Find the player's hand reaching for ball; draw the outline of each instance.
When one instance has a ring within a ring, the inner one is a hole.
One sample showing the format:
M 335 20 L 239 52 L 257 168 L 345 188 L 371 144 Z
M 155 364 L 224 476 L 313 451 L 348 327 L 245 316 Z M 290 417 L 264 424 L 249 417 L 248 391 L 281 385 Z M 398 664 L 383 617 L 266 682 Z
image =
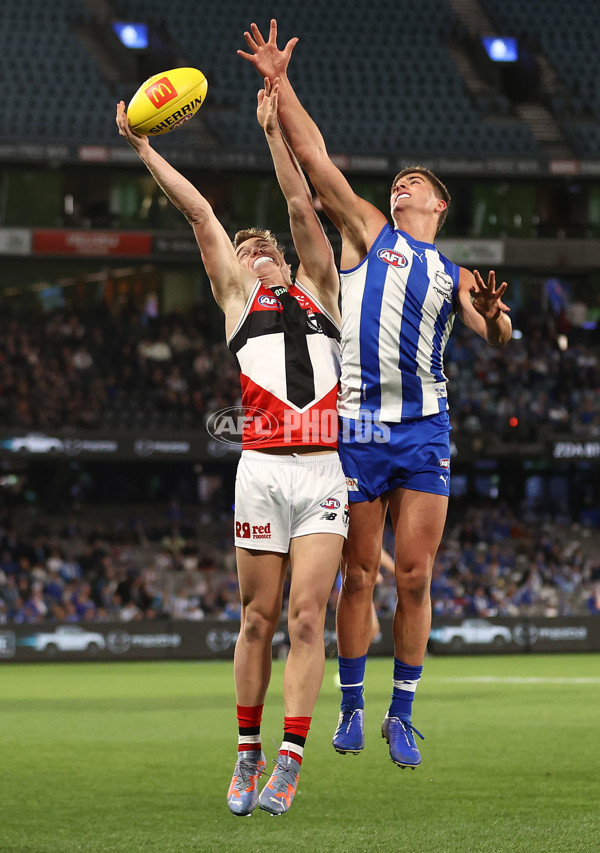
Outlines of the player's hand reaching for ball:
M 294 48 L 298 42 L 298 38 L 290 39 L 283 50 L 279 49 L 277 45 L 277 21 L 273 18 L 270 23 L 269 38 L 266 42 L 255 22 L 251 24 L 251 32 L 244 32 L 244 38 L 253 53 L 247 53 L 238 49 L 237 54 L 252 63 L 263 78 L 268 77 L 272 81 L 277 77 L 285 74 Z
M 124 137 L 131 147 L 140 155 L 144 149 L 150 148 L 148 136 L 143 136 L 133 131 L 129 124 L 125 108 L 125 103 L 121 100 L 117 105 L 116 122 L 120 135 Z
M 257 116 L 258 122 L 266 134 L 278 132 L 279 128 L 277 113 L 278 107 L 279 83 L 277 78 L 271 83 L 269 79 L 265 77 L 264 84 L 264 89 L 259 90 L 257 97 Z
M 471 299 L 473 306 L 477 312 L 487 320 L 492 320 L 496 319 L 503 313 L 509 313 L 510 309 L 506 304 L 502 302 L 502 297 L 508 286 L 505 281 L 496 289 L 495 271 L 489 271 L 487 285 L 477 270 L 473 270 L 473 274 L 475 279 L 475 286 L 471 287 L 470 292 Z

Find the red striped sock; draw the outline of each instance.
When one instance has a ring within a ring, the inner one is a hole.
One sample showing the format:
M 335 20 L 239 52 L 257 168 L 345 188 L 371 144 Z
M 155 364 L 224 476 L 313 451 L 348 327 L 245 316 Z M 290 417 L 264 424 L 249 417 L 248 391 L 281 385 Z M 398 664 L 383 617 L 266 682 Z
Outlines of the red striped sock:
M 289 742 L 284 739 L 278 752 L 279 755 L 286 757 L 290 757 L 296 760 L 301 766 L 303 758 L 304 747 L 298 745 L 292 742 Z
M 236 707 L 237 718 L 239 728 L 255 728 L 259 730 L 262 719 L 262 715 L 264 704 L 262 704 L 255 706 L 242 706 L 238 704 Z
M 238 736 L 238 752 L 258 752 L 262 751 L 262 744 L 260 735 L 254 735 L 252 736 Z
M 310 727 L 312 718 L 307 716 L 284 716 L 284 738 L 291 734 L 295 735 L 304 739 L 305 742 Z
M 285 716 L 284 721 L 284 733 L 283 742 L 278 754 L 288 755 L 293 758 L 300 764 L 302 763 L 305 742 L 311 723 L 311 717 L 303 716 Z
M 238 751 L 260 751 L 262 748 L 260 732 L 260 727 L 262 719 L 263 704 L 255 706 L 242 706 L 238 704 L 236 709 L 238 724 Z

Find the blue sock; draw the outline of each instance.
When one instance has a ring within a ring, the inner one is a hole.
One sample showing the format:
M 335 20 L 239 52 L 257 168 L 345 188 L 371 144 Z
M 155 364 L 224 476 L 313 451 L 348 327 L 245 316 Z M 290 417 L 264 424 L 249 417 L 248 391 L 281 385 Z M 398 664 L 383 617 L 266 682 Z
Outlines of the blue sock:
M 363 688 L 367 654 L 357 658 L 345 658 L 338 655 L 338 661 L 342 699 L 341 706 L 342 710 L 364 709 Z
M 394 662 L 394 675 L 392 699 L 388 715 L 391 717 L 397 717 L 406 721 L 411 721 L 412 704 L 417 685 L 420 679 L 423 668 L 422 666 L 413 666 L 405 664 L 395 657 Z

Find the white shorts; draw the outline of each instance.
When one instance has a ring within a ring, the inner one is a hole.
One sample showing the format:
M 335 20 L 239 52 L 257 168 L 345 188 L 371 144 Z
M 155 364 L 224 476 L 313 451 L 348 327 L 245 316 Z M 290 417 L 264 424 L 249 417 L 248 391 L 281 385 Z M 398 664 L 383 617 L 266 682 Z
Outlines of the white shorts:
M 237 470 L 235 492 L 235 546 L 243 548 L 288 553 L 291 539 L 315 533 L 332 533 L 347 537 L 348 509 L 346 479 L 337 453 L 318 455 L 273 455 L 244 449 Z

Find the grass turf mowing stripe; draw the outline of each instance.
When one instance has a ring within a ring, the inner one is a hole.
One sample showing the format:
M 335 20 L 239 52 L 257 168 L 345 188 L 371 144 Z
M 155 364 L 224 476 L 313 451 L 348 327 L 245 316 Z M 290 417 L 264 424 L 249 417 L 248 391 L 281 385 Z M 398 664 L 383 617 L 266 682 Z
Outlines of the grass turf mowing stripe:
M 423 765 L 415 771 L 403 771 L 392 764 L 378 730 L 392 691 L 392 660 L 369 658 L 366 676 L 366 748 L 362 756 L 338 756 L 330 745 L 339 705 L 334 661 L 328 661 L 322 690 L 316 707 L 295 802 L 289 814 L 276 819 L 257 811 L 248 821 L 232 817 L 224 802 L 235 759 L 236 728 L 231 662 L 178 662 L 95 664 L 5 665 L 1 671 L 0 718 L 0 798 L 3 808 L 0 849 L 3 853 L 180 853 L 262 853 L 284 849 L 290 853 L 421 853 L 586 853 L 597 848 L 600 759 L 598 753 L 599 655 L 428 658 L 415 703 L 415 723 L 428 738 L 421 746 Z M 283 726 L 282 663 L 274 660 L 272 685 L 265 708 L 263 734 L 268 762 L 275 757 Z
M 564 684 L 581 685 L 585 684 L 596 685 L 600 685 L 600 678 L 554 677 L 519 677 L 497 676 L 468 676 L 464 677 L 444 678 L 437 679 L 440 681 L 460 683 L 517 684 L 545 684 L 549 685 L 556 684 Z

